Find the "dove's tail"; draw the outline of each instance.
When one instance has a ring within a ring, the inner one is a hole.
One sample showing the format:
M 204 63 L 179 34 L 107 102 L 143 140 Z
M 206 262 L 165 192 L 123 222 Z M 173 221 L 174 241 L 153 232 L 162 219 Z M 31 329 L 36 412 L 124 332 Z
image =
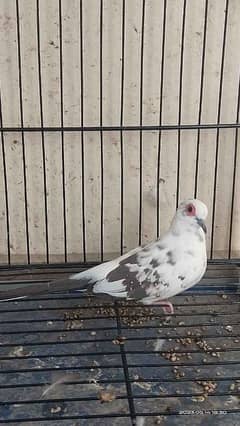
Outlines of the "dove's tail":
M 4 290 L 0 290 L 0 301 L 7 301 L 11 300 L 27 298 L 33 296 L 50 293 L 71 291 L 76 290 L 83 291 L 88 289 L 90 281 L 86 276 L 84 272 L 82 274 L 78 274 L 78 278 L 74 278 L 74 276 L 64 279 L 52 281 L 52 282 L 41 283 L 17 288 L 12 288 Z

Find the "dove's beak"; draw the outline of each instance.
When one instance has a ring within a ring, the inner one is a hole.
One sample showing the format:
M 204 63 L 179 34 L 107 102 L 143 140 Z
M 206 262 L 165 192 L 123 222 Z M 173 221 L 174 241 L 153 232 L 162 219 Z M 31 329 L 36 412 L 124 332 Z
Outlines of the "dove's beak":
M 205 223 L 202 219 L 196 218 L 198 225 L 202 228 L 205 233 L 207 233 L 207 228 Z

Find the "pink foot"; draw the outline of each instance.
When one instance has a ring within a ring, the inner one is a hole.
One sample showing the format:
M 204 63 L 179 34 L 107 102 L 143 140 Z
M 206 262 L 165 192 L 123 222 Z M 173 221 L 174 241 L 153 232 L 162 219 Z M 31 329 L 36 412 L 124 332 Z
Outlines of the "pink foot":
M 162 300 L 158 300 L 154 301 L 154 304 L 159 305 L 163 305 L 163 308 L 164 314 L 172 314 L 170 315 L 174 314 L 174 310 L 173 306 L 170 302 Z

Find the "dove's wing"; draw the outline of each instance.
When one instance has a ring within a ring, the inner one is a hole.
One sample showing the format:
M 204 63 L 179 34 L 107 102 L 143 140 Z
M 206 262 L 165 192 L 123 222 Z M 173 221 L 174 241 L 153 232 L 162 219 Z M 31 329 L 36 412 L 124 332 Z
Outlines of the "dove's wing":
M 187 249 L 187 244 L 185 250 L 172 244 L 164 244 L 159 241 L 149 245 L 133 254 L 124 258 L 114 265 L 111 265 L 111 269 L 107 272 L 102 280 L 95 283 L 92 289 L 93 293 L 106 293 L 112 296 L 130 299 L 143 299 L 148 297 L 153 298 L 165 299 L 185 290 L 195 284 L 201 279 L 206 267 L 206 261 L 204 256 L 201 256 L 201 262 L 198 255 L 194 256 L 194 252 Z
M 139 247 L 116 259 L 98 266 L 86 272 L 85 276 L 89 281 L 88 290 L 90 287 L 93 294 L 107 294 L 114 297 L 125 298 L 135 298 L 139 299 L 145 295 L 143 291 L 142 285 L 149 275 L 154 269 L 156 265 L 156 260 L 152 257 L 155 256 L 160 262 L 160 249 L 158 248 L 159 242 L 154 242 L 143 248 Z M 71 277 L 74 281 L 82 278 L 81 273 Z
M 35 296 L 42 294 L 58 292 L 71 291 L 87 291 L 91 292 L 94 285 L 99 282 L 102 282 L 111 271 L 111 270 L 116 268 L 122 262 L 126 259 L 134 256 L 136 252 L 141 251 L 141 246 L 120 257 L 112 261 L 101 264 L 95 267 L 85 271 L 75 274 L 74 274 L 69 277 L 64 279 L 41 283 L 33 284 L 16 288 L 5 288 L 0 291 L 0 300 L 11 300 Z

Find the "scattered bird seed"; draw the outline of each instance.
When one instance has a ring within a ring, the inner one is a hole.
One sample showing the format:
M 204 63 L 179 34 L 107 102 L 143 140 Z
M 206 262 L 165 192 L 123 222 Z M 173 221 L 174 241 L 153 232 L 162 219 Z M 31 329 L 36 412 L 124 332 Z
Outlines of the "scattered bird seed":
M 116 399 L 116 394 L 115 394 L 111 391 L 107 391 L 101 390 L 103 391 L 100 391 L 98 396 L 100 401 L 102 402 L 100 403 L 111 402 Z
M 209 393 L 213 393 L 216 389 L 217 385 L 215 382 L 211 381 L 197 381 L 196 383 L 203 387 L 204 393 L 205 391 L 205 396 L 208 396 Z

